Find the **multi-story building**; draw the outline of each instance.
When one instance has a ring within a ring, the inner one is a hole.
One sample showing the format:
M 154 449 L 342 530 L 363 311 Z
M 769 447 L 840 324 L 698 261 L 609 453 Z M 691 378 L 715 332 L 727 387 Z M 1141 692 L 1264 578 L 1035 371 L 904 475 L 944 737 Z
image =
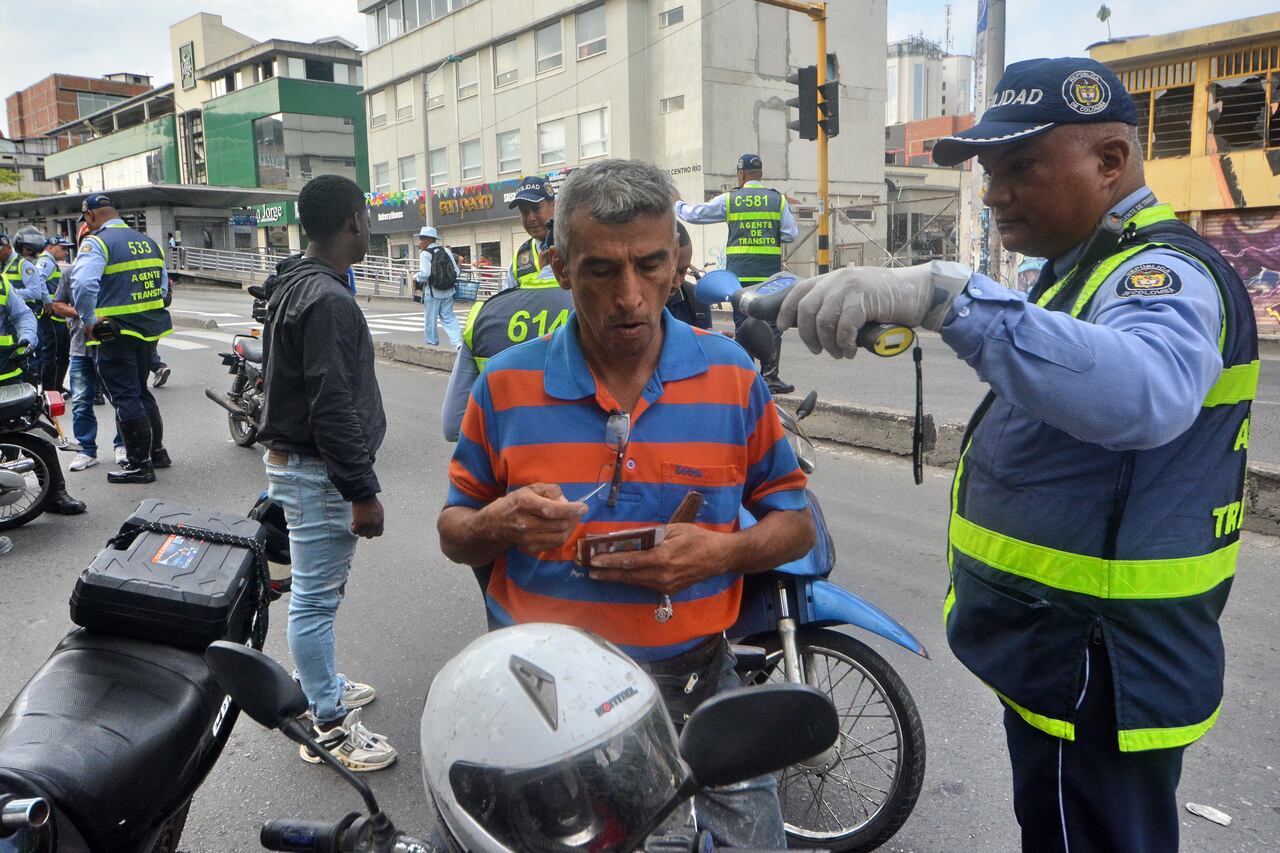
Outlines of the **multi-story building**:
M 222 24 L 220 16 L 200 13 L 171 26 L 169 36 L 175 81 L 53 129 L 58 136 L 91 138 L 46 159 L 46 173 L 70 192 L 106 191 L 149 184 L 181 184 L 296 191 L 316 173 L 345 174 L 367 189 L 367 164 L 361 54 L 350 42 L 335 37 L 308 44 L 279 39 L 258 42 Z M 269 217 L 257 227 L 230 224 L 228 215 L 216 222 L 200 221 L 200 234 L 211 233 L 213 246 L 300 248 L 302 237 L 295 217 Z
M 1156 194 L 1225 255 L 1248 284 L 1262 331 L 1280 332 L 1280 12 L 1161 35 L 1114 40 L 1090 47 L 1090 55 L 1114 69 L 1135 100 L 1144 147 L 1146 179 Z
M 937 140 L 969 128 L 974 124 L 974 115 L 970 114 L 942 116 L 894 125 L 885 126 L 885 165 L 935 167 L 931 153 Z
M 53 74 L 26 88 L 8 95 L 6 105 L 9 135 L 15 139 L 41 137 L 58 127 L 98 112 L 149 90 L 151 81 L 147 75 L 120 73 L 98 78 L 61 74 Z M 61 148 L 83 140 L 75 136 L 61 136 L 58 141 Z
M 971 96 L 973 73 L 973 62 L 970 56 L 948 54 L 941 45 L 922 36 L 912 36 L 887 45 L 886 74 L 887 83 L 885 125 L 897 125 L 933 117 L 962 115 L 972 110 Z
M 392 255 L 408 253 L 418 225 L 429 221 L 461 255 L 495 264 L 509 264 L 514 248 L 527 238 L 507 201 L 522 174 L 559 174 L 600 157 L 642 158 L 669 169 L 683 198 L 701 201 L 735 185 L 734 169 L 739 154 L 760 154 L 767 183 L 787 193 L 800 221 L 801 238 L 787 260 L 804 268 L 814 254 L 817 160 L 816 144 L 798 139 L 786 128 L 795 87 L 784 79 L 794 67 L 815 63 L 815 27 L 805 16 L 758 4 L 725 4 L 711 0 L 541 0 L 535 4 L 518 0 L 357 0 L 358 9 L 368 16 L 370 41 L 364 58 L 374 225 Z M 884 93 L 880 55 L 886 32 L 885 5 L 873 0 L 853 0 L 830 6 L 827 43 L 840 54 L 841 130 L 830 146 L 832 208 L 867 205 L 884 197 L 880 123 Z M 696 264 L 723 261 L 725 226 L 692 227 Z
M 17 174 L 17 182 L 12 184 L 0 184 L 0 192 L 14 192 L 37 195 L 45 195 L 56 191 L 56 182 L 46 179 L 44 161 L 46 156 L 56 150 L 56 142 L 51 139 L 39 137 L 24 139 L 8 139 L 0 138 L 0 169 L 5 169 Z

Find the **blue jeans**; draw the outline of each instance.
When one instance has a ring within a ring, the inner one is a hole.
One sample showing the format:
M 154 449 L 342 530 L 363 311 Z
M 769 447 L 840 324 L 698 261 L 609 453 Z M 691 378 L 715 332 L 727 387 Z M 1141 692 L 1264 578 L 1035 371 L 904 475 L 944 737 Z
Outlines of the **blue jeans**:
M 454 349 L 460 348 L 462 341 L 461 331 L 454 310 L 454 290 L 447 291 L 447 295 L 439 296 L 428 285 L 424 289 L 423 297 L 424 311 L 424 326 L 425 340 L 428 345 L 438 345 L 437 320 L 443 327 Z
M 92 356 L 70 356 L 70 373 L 72 397 L 71 404 L 73 434 L 83 453 L 96 459 L 97 451 L 97 421 L 93 403 L 98 383 L 95 364 Z
M 351 506 L 330 482 L 322 459 L 268 450 L 264 457 L 270 497 L 282 507 L 287 522 L 292 560 L 292 586 L 287 633 L 289 645 L 310 710 L 320 724 L 343 718 L 347 710 L 341 702 L 344 685 L 337 673 L 334 622 L 352 563 L 357 537 L 349 531 L 352 520 Z

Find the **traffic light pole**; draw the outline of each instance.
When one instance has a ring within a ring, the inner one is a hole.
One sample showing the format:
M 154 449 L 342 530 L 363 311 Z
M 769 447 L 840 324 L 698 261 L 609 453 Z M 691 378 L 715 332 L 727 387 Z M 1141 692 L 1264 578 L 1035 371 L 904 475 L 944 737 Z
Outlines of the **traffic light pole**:
M 817 245 L 818 249 L 818 273 L 823 274 L 830 270 L 830 233 L 828 175 L 828 132 L 820 121 L 817 133 L 818 155 L 818 191 L 819 197 Z M 817 25 L 817 84 L 820 90 L 827 81 L 827 57 L 826 38 L 827 4 L 823 2 L 791 2 L 787 0 L 756 0 L 757 2 L 805 14 Z

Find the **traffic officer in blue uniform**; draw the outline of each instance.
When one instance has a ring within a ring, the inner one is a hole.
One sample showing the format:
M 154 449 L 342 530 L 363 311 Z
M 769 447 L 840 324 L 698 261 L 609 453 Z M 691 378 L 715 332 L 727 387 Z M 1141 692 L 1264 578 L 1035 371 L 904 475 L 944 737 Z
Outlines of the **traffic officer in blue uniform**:
M 759 283 L 782 270 L 782 242 L 794 242 L 798 234 L 798 228 L 784 194 L 763 185 L 763 163 L 757 154 L 744 154 L 739 158 L 736 168 L 738 188 L 700 204 L 690 204 L 681 200 L 675 203 L 675 213 L 679 219 L 692 224 L 728 223 L 728 236 L 725 249 L 725 268 L 736 275 L 744 286 Z M 795 388 L 779 378 L 781 331 L 773 325 L 774 347 L 770 360 L 761 363 L 761 373 L 772 393 L 791 393 Z M 740 327 L 747 317 L 734 310 L 735 327 Z
M 5 263 L 2 274 L 9 291 L 25 303 L 37 320 L 37 335 L 31 339 L 31 350 L 27 365 L 28 376 L 32 384 L 41 384 L 45 341 L 53 337 L 50 320 L 52 300 L 44 281 L 44 276 L 36 262 L 45 245 L 45 237 L 36 229 L 29 226 L 17 230 L 12 239 L 12 253 Z
M 46 320 L 41 320 L 40 360 L 42 367 L 42 383 L 44 387 L 58 389 L 67 394 L 64 382 L 70 362 L 70 334 L 66 318 L 50 312 Z M 57 290 L 62 274 L 60 264 L 67 259 L 67 249 L 74 245 L 68 238 L 56 235 L 45 237 L 45 245 L 36 260 L 37 269 L 44 278 L 46 288 L 51 298 Z
M 1210 729 L 1222 710 L 1224 648 L 1217 620 L 1230 590 L 1238 553 L 1250 410 L 1260 371 L 1251 299 L 1233 268 L 1145 185 L 1135 106 L 1115 74 L 1089 58 L 1034 59 L 1009 66 L 979 124 L 935 144 L 934 161 L 949 167 L 977 155 L 988 179 L 985 201 L 1008 249 L 1049 258 L 1030 294 L 1021 294 L 956 264 L 938 262 L 905 269 L 850 268 L 800 283 L 785 301 L 778 323 L 796 326 L 809 349 L 851 358 L 858 328 L 867 322 L 903 323 L 935 330 L 991 387 L 970 423 L 955 478 L 949 532 L 950 586 L 944 608 L 949 643 L 958 658 L 1000 697 L 1013 772 L 1014 806 L 1026 851 L 1174 851 L 1178 843 L 1177 788 L 1184 750 Z
M 530 239 L 519 245 L 513 255 L 512 262 L 506 272 L 503 289 L 513 289 L 536 281 L 542 269 L 548 266 L 549 261 L 541 256 L 540 247 L 548 242 L 548 226 L 555 214 L 555 202 L 546 178 L 537 175 L 524 178 L 517 187 L 517 192 L 508 207 L 518 208 L 522 225 Z
M 82 217 L 92 230 L 81 246 L 71 273 L 73 302 L 85 329 L 86 345 L 95 347 L 98 372 L 116 413 L 117 427 L 126 450 L 126 463 L 106 476 L 110 483 L 154 483 L 154 468 L 168 468 L 172 463 L 163 443 L 163 420 L 147 382 L 158 341 L 173 331 L 168 311 L 169 291 L 162 247 L 150 237 L 125 225 L 108 195 L 92 193 L 82 201 Z

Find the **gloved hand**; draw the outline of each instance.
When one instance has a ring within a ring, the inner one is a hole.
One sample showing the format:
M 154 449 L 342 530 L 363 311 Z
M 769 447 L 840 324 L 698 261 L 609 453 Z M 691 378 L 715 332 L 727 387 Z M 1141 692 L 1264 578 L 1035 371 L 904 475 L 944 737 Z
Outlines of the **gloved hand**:
M 899 324 L 939 331 L 952 303 L 972 275 L 969 269 L 958 263 L 935 261 L 925 264 L 902 268 L 849 267 L 796 283 L 785 300 L 777 318 L 777 326 L 783 330 L 795 326 L 807 347 L 815 354 L 825 350 L 837 359 L 856 355 L 858 330 L 867 323 Z

